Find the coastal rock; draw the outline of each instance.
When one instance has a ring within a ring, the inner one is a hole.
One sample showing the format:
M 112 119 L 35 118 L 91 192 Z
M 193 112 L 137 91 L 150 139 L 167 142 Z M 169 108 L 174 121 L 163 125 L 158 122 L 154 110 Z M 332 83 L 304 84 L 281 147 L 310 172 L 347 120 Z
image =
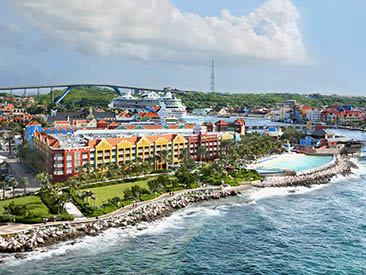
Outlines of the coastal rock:
M 37 243 L 43 244 L 44 243 L 44 239 L 41 237 L 39 237 L 36 239 Z
M 60 226 L 53 226 L 34 228 L 23 234 L 19 234 L 11 238 L 4 239 L 0 237 L 0 251 L 7 252 L 31 251 L 39 247 L 51 245 L 61 241 L 65 241 L 88 235 L 95 236 L 100 232 L 108 228 L 115 227 L 125 228 L 128 226 L 137 226 L 136 230 L 143 230 L 147 228 L 146 224 L 155 220 L 170 215 L 176 209 L 183 208 L 192 203 L 225 197 L 238 194 L 235 192 L 222 192 L 218 190 L 214 190 L 210 189 L 205 191 L 194 191 L 188 192 L 177 197 L 173 197 L 165 200 L 141 207 L 123 215 L 101 219 L 91 222 L 80 223 L 74 224 L 64 223 Z
M 18 253 L 13 256 L 17 259 L 24 259 L 25 257 L 25 255 L 20 253 Z

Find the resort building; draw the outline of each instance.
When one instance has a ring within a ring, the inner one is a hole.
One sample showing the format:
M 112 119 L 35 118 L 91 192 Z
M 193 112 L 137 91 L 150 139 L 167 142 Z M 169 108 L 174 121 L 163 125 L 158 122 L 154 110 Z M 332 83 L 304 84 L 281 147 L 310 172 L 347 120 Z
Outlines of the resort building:
M 69 128 L 57 129 L 44 129 L 36 122 L 28 125 L 28 137 L 32 139 L 32 148 L 40 154 L 44 160 L 41 169 L 50 173 L 54 182 L 65 181 L 69 177 L 79 173 L 82 166 L 86 163 L 90 163 L 93 169 L 103 168 L 105 164 L 110 163 L 122 164 L 131 161 L 149 161 L 155 169 L 163 169 L 168 163 L 174 165 L 179 164 L 182 159 L 182 152 L 187 150 L 195 160 L 217 159 L 220 151 L 220 145 L 223 140 L 236 138 L 234 133 L 226 132 L 207 132 L 206 126 L 182 125 L 169 126 L 149 125 L 125 125 L 123 129 L 105 130 L 91 129 L 81 130 Z M 160 155 L 163 150 L 167 150 L 168 160 L 163 160 Z

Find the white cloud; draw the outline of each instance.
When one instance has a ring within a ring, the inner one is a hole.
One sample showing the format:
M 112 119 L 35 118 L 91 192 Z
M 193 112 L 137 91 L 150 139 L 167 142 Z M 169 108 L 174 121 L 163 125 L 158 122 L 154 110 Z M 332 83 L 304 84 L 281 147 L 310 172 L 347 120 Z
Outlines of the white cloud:
M 169 0 L 25 0 L 14 0 L 16 7 L 32 22 L 37 25 L 47 34 L 74 49 L 84 53 L 116 57 L 131 57 L 146 60 L 152 60 L 176 62 L 187 64 L 218 57 L 222 60 L 243 60 L 249 58 L 255 58 L 290 63 L 305 63 L 307 58 L 302 36 L 297 26 L 299 14 L 296 8 L 290 0 L 270 0 L 246 16 L 237 17 L 232 15 L 227 10 L 223 10 L 220 17 L 202 17 L 193 13 L 182 12 Z

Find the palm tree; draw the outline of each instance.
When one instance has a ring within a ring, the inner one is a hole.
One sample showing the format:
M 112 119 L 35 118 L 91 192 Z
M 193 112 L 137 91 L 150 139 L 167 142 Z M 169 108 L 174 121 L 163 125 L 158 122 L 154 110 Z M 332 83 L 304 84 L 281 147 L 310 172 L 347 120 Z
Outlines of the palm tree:
M 69 193 L 61 192 L 63 193 L 59 196 L 58 205 L 58 206 L 62 206 L 62 210 L 64 210 L 64 205 L 69 199 Z M 60 211 L 58 207 L 58 209 L 58 214 Z
M 79 166 L 75 168 L 77 174 L 80 175 L 83 171 L 84 170 L 82 166 Z
M 5 139 L 7 143 L 8 141 L 9 150 L 9 154 L 13 153 L 12 152 L 12 146 L 11 146 L 14 140 L 14 136 L 13 135 L 8 135 Z
M 165 164 L 165 168 L 167 171 L 168 167 L 169 153 L 168 151 L 164 149 L 163 151 L 162 149 L 161 153 L 160 151 L 158 155 L 160 159 L 162 164 Z
M 51 182 L 51 177 L 49 173 L 45 172 L 40 172 L 42 173 L 39 173 L 36 177 L 40 183 L 41 187 L 41 188 L 45 188 L 49 187 L 49 186 Z
M 103 172 L 106 170 L 107 164 L 105 163 L 100 163 L 102 164 L 98 165 L 98 171 Z
M 94 194 L 92 191 L 88 190 L 83 193 L 84 195 L 84 199 L 85 197 L 87 201 L 89 204 L 89 198 L 91 198 Z
M 205 145 L 202 145 L 198 148 L 197 153 L 197 157 L 201 162 L 202 160 L 202 158 L 206 156 L 207 152 L 207 149 Z
M 0 185 L 3 191 L 3 200 L 5 200 L 5 188 L 7 187 L 8 183 L 6 181 L 2 181 L 1 183 L 0 181 Z
M 19 187 L 18 186 L 18 182 L 15 178 L 11 178 L 9 182 L 9 184 L 12 188 L 13 192 L 13 198 L 15 198 L 15 188 Z
M 225 139 L 227 140 L 223 140 L 220 145 L 220 152 L 222 155 L 226 155 L 228 154 L 228 150 L 233 144 L 234 143 L 232 139 Z
M 83 171 L 88 173 L 89 174 L 90 173 L 92 169 L 92 165 L 88 162 L 86 163 L 81 167 L 83 167 Z
M 78 182 L 75 178 L 71 177 L 66 181 L 66 185 L 73 189 L 77 190 L 78 189 L 80 185 L 79 180 Z
M 155 155 L 156 170 L 157 169 L 161 169 L 160 165 L 161 163 L 161 158 L 160 154 L 159 154 Z
M 24 178 L 21 178 L 19 185 L 24 188 L 24 194 L 26 194 L 26 188 L 29 184 L 29 181 L 27 177 L 22 177 Z
M 94 207 L 95 205 L 96 197 L 96 193 L 91 192 L 91 196 L 90 196 L 93 201 Z

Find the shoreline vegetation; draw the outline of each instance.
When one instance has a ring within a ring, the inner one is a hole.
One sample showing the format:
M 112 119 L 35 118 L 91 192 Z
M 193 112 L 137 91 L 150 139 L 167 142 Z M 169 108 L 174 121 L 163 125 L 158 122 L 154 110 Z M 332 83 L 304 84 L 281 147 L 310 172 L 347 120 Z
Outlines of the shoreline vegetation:
M 97 218 L 86 221 L 65 222 L 56 224 L 42 225 L 17 233 L 9 237 L 0 237 L 0 253 L 17 253 L 14 258 L 24 258 L 25 254 L 20 253 L 33 251 L 37 248 L 44 247 L 86 236 L 95 236 L 104 231 L 110 228 L 116 227 L 124 229 L 130 226 L 138 226 L 143 222 L 149 223 L 170 215 L 173 211 L 181 209 L 191 204 L 211 200 L 229 197 L 238 195 L 242 189 L 250 188 L 244 185 L 226 190 L 218 188 L 211 188 L 185 191 L 175 196 L 148 203 L 119 215 L 107 215 L 102 218 Z M 144 228 L 137 227 L 138 231 Z M 0 260 L 0 263 L 4 263 L 4 260 Z

